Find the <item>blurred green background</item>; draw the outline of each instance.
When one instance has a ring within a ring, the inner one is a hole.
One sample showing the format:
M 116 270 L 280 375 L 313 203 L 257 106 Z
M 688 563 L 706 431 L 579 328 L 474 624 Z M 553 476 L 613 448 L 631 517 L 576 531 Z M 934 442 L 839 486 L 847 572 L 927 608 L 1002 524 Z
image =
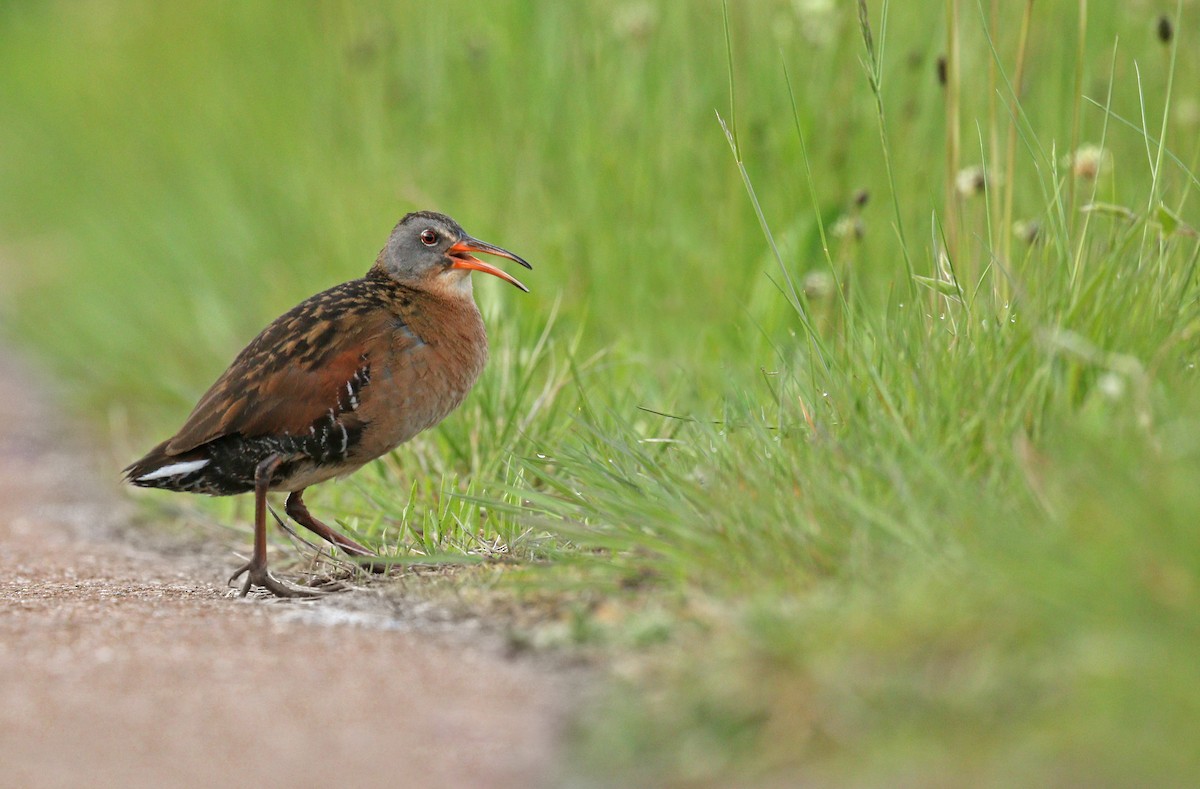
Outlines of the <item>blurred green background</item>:
M 314 291 L 365 272 L 398 216 L 417 207 L 444 210 L 479 236 L 515 248 L 538 265 L 528 299 L 488 283 L 481 298 L 496 322 L 537 322 L 561 298 L 564 328 L 586 324 L 586 349 L 621 347 L 654 378 L 713 378 L 724 367 L 753 370 L 773 359 L 759 339 L 782 305 L 766 275 L 774 270 L 714 113 L 731 114 L 722 11 L 719 3 L 274 3 L 182 4 L 96 0 L 82 3 L 10 3 L 0 10 L 3 67 L 0 169 L 0 226 L 4 227 L 7 324 L 82 381 L 90 406 L 135 405 L 148 434 L 162 430 L 264 322 Z M 832 224 L 862 189 L 872 196 L 861 217 L 869 231 L 854 254 L 861 282 L 880 292 L 894 285 L 899 267 L 871 93 L 865 89 L 856 9 L 850 4 L 779 1 L 730 5 L 738 131 L 761 199 L 799 273 L 822 266 L 790 104 L 793 97 L 810 143 L 820 212 Z M 917 226 L 928 257 L 929 216 L 939 203 L 943 156 L 942 95 L 934 70 L 945 37 L 912 12 L 896 12 L 889 23 L 886 66 L 894 158 L 906 221 Z M 1115 70 L 1118 112 L 1137 119 L 1136 62 L 1152 118 L 1163 100 L 1165 50 L 1153 35 L 1154 3 L 1097 8 L 1089 21 L 1085 93 L 1103 102 L 1116 33 L 1128 30 Z M 1040 8 L 1023 98 L 1031 124 L 1066 154 L 1074 83 L 1071 2 Z M 964 24 L 963 73 L 977 77 L 965 97 L 965 118 L 979 117 L 988 96 L 982 76 L 993 56 L 977 23 Z M 1110 143 L 1122 169 L 1144 158 L 1138 136 L 1125 131 Z M 1037 215 L 1045 206 L 1033 180 L 1022 173 L 1017 216 Z M 1019 9 L 1004 9 L 1005 25 L 993 32 L 998 51 L 1007 55 L 1018 35 Z M 979 129 L 964 125 L 965 161 L 981 160 Z M 1097 137 L 1104 117 L 1093 109 L 1083 115 L 1089 140 Z M 1196 100 L 1185 96 L 1186 126 L 1196 130 Z M 796 91 L 789 97 L 782 69 L 787 65 Z
M 597 780 L 679 786 L 803 779 L 841 785 L 1194 785 L 1200 778 L 1192 730 L 1200 714 L 1200 448 L 1195 167 L 1200 150 L 1195 1 L 865 3 L 869 49 L 858 4 L 828 0 L 732 2 L 161 2 L 91 0 L 0 5 L 0 328 L 59 375 L 77 404 L 112 438 L 115 466 L 171 431 L 232 356 L 269 320 L 311 293 L 364 273 L 403 212 L 433 208 L 533 262 L 529 296 L 490 280 L 476 289 L 492 337 L 493 361 L 468 403 L 441 427 L 340 486 L 324 486 L 313 507 L 342 513 L 341 525 L 397 557 L 480 556 L 498 548 L 542 569 L 517 598 L 555 601 L 564 640 L 643 657 L 578 735 L 577 763 Z M 716 113 L 729 123 L 780 258 L 775 259 Z
M 84 379 L 92 405 L 130 404 L 156 421 L 188 404 L 237 348 L 272 317 L 314 291 L 366 271 L 395 220 L 409 209 L 434 208 L 450 213 L 475 234 L 515 248 L 538 265 L 532 299 L 486 286 L 482 299 L 499 321 L 535 321 L 560 297 L 567 324 L 584 323 L 589 349 L 622 345 L 655 376 L 699 375 L 727 364 L 756 368 L 756 334 L 779 302 L 765 275 L 773 269 L 714 112 L 730 113 L 722 9 L 718 3 L 173 3 L 123 2 L 9 3 L 0 12 L 4 70 L 0 200 L 10 325 Z M 791 254 L 799 268 L 821 264 L 782 67 L 787 63 L 810 144 L 822 211 L 833 220 L 863 188 L 875 197 L 864 210 L 869 232 L 858 260 L 865 282 L 886 288 L 898 272 L 871 98 L 864 85 L 855 9 L 830 3 L 733 3 L 730 9 L 739 127 L 750 169 L 772 221 L 796 237 Z M 888 73 L 895 157 L 909 221 L 927 226 L 942 176 L 941 90 L 933 77 L 942 43 L 921 20 L 897 12 L 891 20 Z M 1130 30 L 1116 77 L 1131 86 L 1133 61 L 1144 59 L 1143 88 L 1152 101 L 1161 101 L 1163 48 L 1153 39 L 1151 7 L 1125 4 L 1092 15 L 1087 94 L 1104 100 L 1108 53 L 1117 30 Z M 1065 141 L 1070 114 L 1039 109 L 1071 106 L 1070 43 L 1046 34 L 1036 36 L 1026 98 L 1039 132 Z M 977 28 L 964 48 L 964 72 L 981 74 L 991 56 Z M 999 48 L 1016 38 L 1017 11 L 997 34 Z M 1117 110 L 1137 118 L 1136 92 L 1123 91 Z M 1041 211 L 1041 197 L 1024 181 L 1025 213 Z M 966 128 L 964 148 L 978 161 L 977 132 Z M 1140 140 L 1126 133 L 1121 151 L 1138 158 Z M 1089 112 L 1087 130 L 1095 136 L 1102 118 Z
M 761 246 L 712 113 L 727 97 L 719 5 L 608 6 L 604 4 L 456 3 L 175 4 L 99 3 L 9 4 L 4 10 L 3 223 L 10 248 L 13 325 L 86 377 L 92 404 L 120 403 L 178 411 L 266 321 L 310 293 L 366 271 L 395 221 L 406 211 L 429 207 L 451 213 L 476 235 L 513 247 L 538 265 L 532 299 L 484 285 L 481 299 L 498 322 L 535 322 L 561 297 L 566 324 L 587 323 L 591 349 L 619 342 L 658 359 L 701 358 L 745 322 L 737 307 L 762 275 Z M 663 330 L 639 337 L 629 324 L 631 313 L 652 312 Z M 694 293 L 711 293 L 716 301 L 698 311 Z

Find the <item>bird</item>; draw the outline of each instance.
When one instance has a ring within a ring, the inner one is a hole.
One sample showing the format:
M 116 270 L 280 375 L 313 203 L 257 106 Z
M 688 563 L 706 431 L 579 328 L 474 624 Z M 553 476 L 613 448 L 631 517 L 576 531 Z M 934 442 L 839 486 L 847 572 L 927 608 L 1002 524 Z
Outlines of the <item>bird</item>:
M 517 254 L 469 236 L 455 220 L 434 211 L 418 211 L 405 215 L 396 225 L 366 276 L 336 285 L 305 300 L 270 323 L 238 355 L 199 400 L 179 431 L 123 470 L 125 480 L 135 486 L 218 496 L 255 493 L 254 542 L 251 558 L 228 579 L 231 586 L 244 574 L 240 597 L 256 586 L 280 597 L 315 597 L 322 593 L 285 584 L 268 571 L 266 532 L 267 493 L 287 492 L 285 511 L 295 522 L 354 557 L 372 557 L 375 553 L 312 516 L 302 498 L 311 485 L 349 474 L 442 421 L 461 404 L 487 363 L 488 343 L 484 323 L 474 299 L 470 275 L 474 270 L 495 276 L 528 293 L 529 289 L 511 274 L 473 255 L 477 253 L 501 257 L 532 270 L 532 266 Z

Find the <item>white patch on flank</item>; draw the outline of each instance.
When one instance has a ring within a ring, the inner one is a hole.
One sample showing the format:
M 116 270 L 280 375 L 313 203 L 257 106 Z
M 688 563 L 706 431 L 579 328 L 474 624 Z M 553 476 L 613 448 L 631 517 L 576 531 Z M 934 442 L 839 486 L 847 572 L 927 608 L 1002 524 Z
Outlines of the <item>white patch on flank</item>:
M 200 460 L 188 461 L 176 463 L 161 467 L 156 470 L 137 478 L 136 481 L 150 481 L 162 478 L 183 475 L 201 469 L 210 463 L 210 459 L 202 459 Z

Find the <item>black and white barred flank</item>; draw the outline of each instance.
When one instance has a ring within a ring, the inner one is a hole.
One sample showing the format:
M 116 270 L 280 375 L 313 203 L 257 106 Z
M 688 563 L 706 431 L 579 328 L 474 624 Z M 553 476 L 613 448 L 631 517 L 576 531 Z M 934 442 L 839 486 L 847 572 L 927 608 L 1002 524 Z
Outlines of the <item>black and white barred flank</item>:
M 349 424 L 342 417 L 357 410 L 361 391 L 370 381 L 370 367 L 364 366 L 339 390 L 336 405 L 312 423 L 307 432 L 248 437 L 237 434 L 224 435 L 176 457 L 152 452 L 145 460 L 155 459 L 149 463 L 143 462 L 126 469 L 126 479 L 136 486 L 219 496 L 248 492 L 254 489 L 256 469 L 261 462 L 274 454 L 283 459 L 272 476 L 272 486 L 288 479 L 303 466 L 314 467 L 338 465 L 343 462 L 360 439 L 368 423 L 358 418 Z

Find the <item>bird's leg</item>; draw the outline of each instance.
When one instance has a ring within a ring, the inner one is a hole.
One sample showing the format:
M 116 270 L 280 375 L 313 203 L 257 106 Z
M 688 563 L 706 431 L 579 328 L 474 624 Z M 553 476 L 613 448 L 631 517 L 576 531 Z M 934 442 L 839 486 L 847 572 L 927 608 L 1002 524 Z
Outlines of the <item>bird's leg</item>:
M 290 493 L 286 502 L 285 509 L 288 515 L 297 523 L 313 532 L 328 542 L 341 548 L 351 555 L 363 557 L 376 556 L 376 554 L 350 538 L 337 532 L 312 515 L 302 500 L 303 489 Z M 380 563 L 371 563 L 364 565 L 374 572 L 387 572 L 388 565 Z
M 287 514 L 300 525 L 310 530 L 328 542 L 335 545 L 352 554 L 359 556 L 371 556 L 375 554 L 355 541 L 337 532 L 313 516 L 311 514 L 302 500 L 303 489 L 293 492 L 288 496 L 285 507 Z
M 266 497 L 273 474 L 283 459 L 277 454 L 272 454 L 257 465 L 255 472 L 255 524 L 254 547 L 251 559 L 247 564 L 237 570 L 230 579 L 231 584 L 244 573 L 247 577 L 241 588 L 240 596 L 245 597 L 252 586 L 257 585 L 280 597 L 307 597 L 322 596 L 321 592 L 292 587 L 277 580 L 267 570 L 266 515 L 267 504 Z

